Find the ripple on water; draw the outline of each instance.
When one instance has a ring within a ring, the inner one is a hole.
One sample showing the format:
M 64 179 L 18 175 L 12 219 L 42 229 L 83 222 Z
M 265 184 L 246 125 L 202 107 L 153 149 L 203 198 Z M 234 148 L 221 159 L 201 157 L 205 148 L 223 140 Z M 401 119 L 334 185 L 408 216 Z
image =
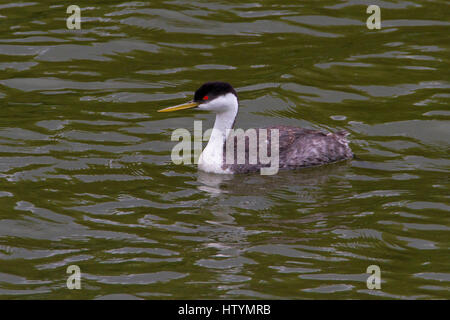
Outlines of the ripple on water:
M 235 3 L 175 0 L 158 3 L 106 1 L 83 8 L 82 30 L 65 29 L 65 6 L 31 2 L 0 4 L 0 18 L 6 31 L 0 37 L 0 298 L 81 298 L 65 290 L 67 265 L 78 265 L 82 271 L 83 299 L 227 298 L 276 299 L 309 298 L 448 299 L 448 218 L 449 158 L 449 85 L 447 73 L 448 7 L 435 2 L 405 1 L 400 2 L 378 1 L 379 7 L 390 12 L 379 31 L 365 28 L 367 1 L 354 0 L 328 4 L 319 2 Z M 213 116 L 193 111 L 171 114 L 155 113 L 158 109 L 192 99 L 192 93 L 203 81 L 228 80 L 239 92 L 240 112 L 235 126 L 243 129 L 283 124 L 333 131 L 347 129 L 356 158 L 348 162 L 267 176 L 220 176 L 197 172 L 194 165 L 172 165 L 171 150 L 179 141 L 171 141 L 171 132 L 178 127 L 193 131 L 193 120 L 202 120 L 203 132 L 212 126 Z M 367 290 L 368 265 L 380 266 L 382 290 Z

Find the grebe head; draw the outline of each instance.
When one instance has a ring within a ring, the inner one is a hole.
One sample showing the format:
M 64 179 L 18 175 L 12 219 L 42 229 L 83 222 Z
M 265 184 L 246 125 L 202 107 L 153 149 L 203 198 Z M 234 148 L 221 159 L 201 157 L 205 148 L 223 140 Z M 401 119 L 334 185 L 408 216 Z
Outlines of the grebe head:
M 159 110 L 157 112 L 169 112 L 186 109 L 195 108 L 202 110 L 211 111 L 218 114 L 223 112 L 232 111 L 233 113 L 237 112 L 238 104 L 237 94 L 233 87 L 229 83 L 223 82 L 207 82 L 202 85 L 195 93 L 192 101 L 179 105 Z

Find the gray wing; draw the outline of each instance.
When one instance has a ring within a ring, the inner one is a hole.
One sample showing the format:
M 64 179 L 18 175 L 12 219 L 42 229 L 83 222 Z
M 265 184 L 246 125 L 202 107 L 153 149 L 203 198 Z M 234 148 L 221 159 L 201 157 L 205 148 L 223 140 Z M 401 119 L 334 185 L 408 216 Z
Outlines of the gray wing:
M 270 133 L 270 129 L 277 129 L 279 133 L 279 165 L 280 169 L 292 169 L 304 167 L 315 166 L 353 158 L 353 154 L 349 146 L 346 137 L 348 133 L 344 131 L 340 131 L 335 133 L 325 133 L 320 131 L 287 126 L 272 126 L 274 127 L 261 128 L 267 130 L 269 156 L 270 154 L 272 138 Z M 228 168 L 234 172 L 239 173 L 245 173 L 258 171 L 262 167 L 267 167 L 271 164 L 261 164 L 259 161 L 255 164 L 249 163 L 249 139 L 246 137 L 245 146 L 246 155 L 244 164 L 237 164 L 237 140 L 235 137 L 234 146 L 235 162 L 230 164 L 225 163 L 226 147 L 224 147 L 224 169 Z M 259 129 L 257 133 L 259 139 Z

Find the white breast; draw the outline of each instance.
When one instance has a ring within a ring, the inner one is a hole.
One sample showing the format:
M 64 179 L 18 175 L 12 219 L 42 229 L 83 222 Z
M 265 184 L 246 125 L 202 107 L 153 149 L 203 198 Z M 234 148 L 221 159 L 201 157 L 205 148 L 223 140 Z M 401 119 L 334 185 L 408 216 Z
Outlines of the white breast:
M 238 103 L 236 97 L 232 94 L 228 94 L 224 96 L 213 100 L 215 108 L 219 110 L 216 114 L 216 118 L 212 132 L 208 143 L 199 158 L 198 163 L 198 168 L 203 171 L 212 173 L 225 174 L 233 174 L 229 169 L 223 170 L 223 150 L 227 136 L 229 132 L 228 130 L 232 128 L 238 109 Z

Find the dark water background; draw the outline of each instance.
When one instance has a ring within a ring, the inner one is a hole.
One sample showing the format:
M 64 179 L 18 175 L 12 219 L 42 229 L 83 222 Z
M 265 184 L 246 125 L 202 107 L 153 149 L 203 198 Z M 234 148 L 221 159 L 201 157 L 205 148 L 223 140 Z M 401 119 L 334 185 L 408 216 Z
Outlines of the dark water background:
M 66 29 L 67 3 L 48 1 L 0 1 L 0 298 L 44 299 L 49 298 L 318 298 L 361 299 L 372 298 L 431 299 L 450 297 L 449 222 L 450 73 L 449 69 L 450 25 L 448 1 L 189 1 L 185 0 L 140 2 L 106 1 L 71 1 L 82 8 L 81 30 Z M 198 173 L 196 167 L 170 163 L 171 131 L 177 128 L 193 129 L 193 120 L 204 120 L 204 130 L 212 126 L 213 115 L 188 111 L 171 114 L 157 114 L 155 110 L 188 100 L 199 85 L 212 79 L 232 82 L 239 94 L 241 107 L 236 127 L 245 128 L 284 124 L 331 130 L 346 129 L 351 133 L 352 147 L 359 158 L 351 162 L 269 176 L 258 175 L 226 177 Z M 381 6 L 381 30 L 366 29 L 366 7 L 371 3 Z M 75 264 L 82 269 L 82 290 L 67 290 L 67 266 Z M 368 265 L 381 267 L 382 290 L 369 290 L 366 285 Z

